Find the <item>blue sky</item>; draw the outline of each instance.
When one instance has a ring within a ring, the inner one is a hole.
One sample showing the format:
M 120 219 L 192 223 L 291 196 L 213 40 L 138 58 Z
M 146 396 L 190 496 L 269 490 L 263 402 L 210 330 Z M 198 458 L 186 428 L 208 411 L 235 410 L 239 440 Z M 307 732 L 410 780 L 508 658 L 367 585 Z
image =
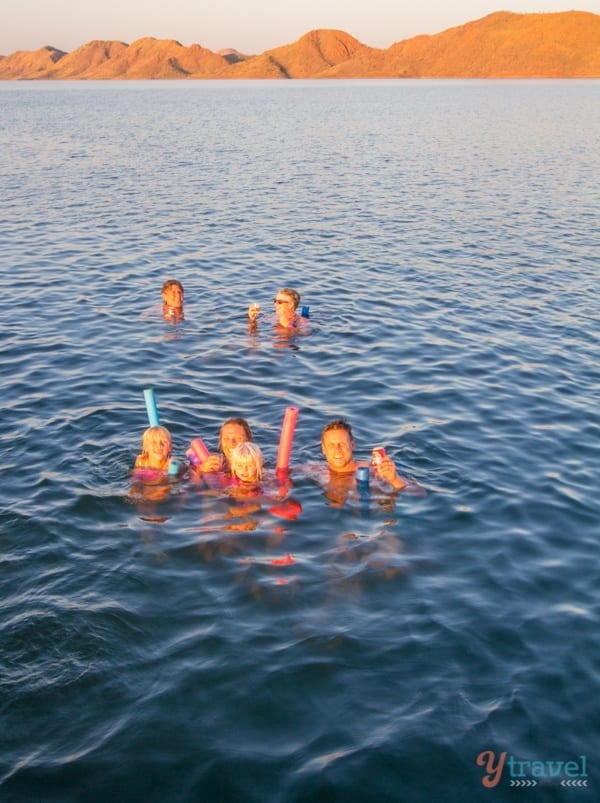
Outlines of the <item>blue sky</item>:
M 184 45 L 197 43 L 214 51 L 230 46 L 250 55 L 293 42 L 307 32 L 317 28 L 336 28 L 351 34 L 368 46 L 386 48 L 395 42 L 423 33 L 433 34 L 500 10 L 522 13 L 567 11 L 573 8 L 568 0 L 507 0 L 462 0 L 444 3 L 437 0 L 284 0 L 156 0 L 3 0 L 0 4 L 0 54 L 7 55 L 17 50 L 35 50 L 48 44 L 69 52 L 94 39 L 120 40 L 129 43 L 143 36 L 178 39 Z M 600 14 L 600 0 L 583 0 L 574 8 Z

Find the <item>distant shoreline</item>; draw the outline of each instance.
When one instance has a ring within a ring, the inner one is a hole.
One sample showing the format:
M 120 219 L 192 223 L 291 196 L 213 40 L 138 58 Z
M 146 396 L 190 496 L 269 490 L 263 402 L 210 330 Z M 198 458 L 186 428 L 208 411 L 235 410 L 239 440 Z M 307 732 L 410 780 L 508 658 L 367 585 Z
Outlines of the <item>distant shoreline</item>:
M 246 79 L 291 80 L 295 79 L 480 78 L 600 78 L 600 15 L 581 11 L 523 14 L 501 11 L 434 35 L 422 35 L 398 42 L 385 49 L 369 47 L 341 30 L 312 30 L 294 43 L 275 48 L 258 55 L 246 55 L 232 48 L 214 52 L 196 44 L 187 47 L 175 40 L 146 37 L 129 44 L 120 41 L 94 40 L 69 53 L 47 45 L 35 51 L 19 51 L 7 56 L 0 56 L 0 80 L 235 80 Z

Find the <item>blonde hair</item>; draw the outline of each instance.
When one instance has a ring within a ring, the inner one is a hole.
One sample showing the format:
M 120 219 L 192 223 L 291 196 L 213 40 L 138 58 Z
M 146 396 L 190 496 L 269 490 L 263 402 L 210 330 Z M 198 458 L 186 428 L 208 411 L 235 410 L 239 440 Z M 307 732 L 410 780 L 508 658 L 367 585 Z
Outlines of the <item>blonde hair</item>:
M 242 464 L 253 464 L 256 468 L 257 478 L 262 480 L 263 459 L 262 452 L 259 446 L 252 442 L 248 441 L 240 444 L 233 449 L 230 456 L 230 465 L 232 473 L 236 476 L 236 467 Z
M 151 442 L 157 435 L 161 435 L 167 439 L 169 443 L 169 457 L 172 450 L 172 438 L 170 433 L 164 426 L 152 426 L 145 430 L 142 437 L 142 446 L 140 455 L 136 458 L 136 466 L 141 467 L 147 466 L 149 459 L 149 451 Z

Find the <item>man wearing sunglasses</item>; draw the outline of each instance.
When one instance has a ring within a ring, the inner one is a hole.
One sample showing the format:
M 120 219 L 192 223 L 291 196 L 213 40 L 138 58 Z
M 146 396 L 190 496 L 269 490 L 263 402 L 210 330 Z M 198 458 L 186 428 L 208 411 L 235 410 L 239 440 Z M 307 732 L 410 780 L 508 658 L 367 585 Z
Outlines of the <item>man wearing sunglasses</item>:
M 305 332 L 309 329 L 308 321 L 296 312 L 300 301 L 300 294 L 292 288 L 286 287 L 279 290 L 274 298 L 275 322 L 275 327 L 279 330 L 287 332 L 296 330 Z M 260 307 L 254 304 L 249 307 L 248 314 L 251 327 L 256 325 L 257 319 L 260 312 Z

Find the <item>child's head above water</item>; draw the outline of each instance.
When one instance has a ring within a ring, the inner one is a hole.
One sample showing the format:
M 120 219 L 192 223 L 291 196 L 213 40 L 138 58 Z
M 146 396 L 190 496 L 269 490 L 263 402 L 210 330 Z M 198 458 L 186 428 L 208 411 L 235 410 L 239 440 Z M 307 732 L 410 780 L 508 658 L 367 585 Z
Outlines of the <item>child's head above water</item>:
M 142 437 L 142 449 L 141 453 L 136 460 L 136 467 L 152 468 L 159 469 L 166 469 L 172 452 L 172 439 L 170 433 L 165 427 L 159 426 L 152 426 L 145 430 Z
M 230 464 L 232 476 L 245 483 L 255 483 L 261 480 L 262 476 L 263 462 L 262 452 L 256 444 L 248 441 L 240 444 L 235 447 L 230 454 Z

